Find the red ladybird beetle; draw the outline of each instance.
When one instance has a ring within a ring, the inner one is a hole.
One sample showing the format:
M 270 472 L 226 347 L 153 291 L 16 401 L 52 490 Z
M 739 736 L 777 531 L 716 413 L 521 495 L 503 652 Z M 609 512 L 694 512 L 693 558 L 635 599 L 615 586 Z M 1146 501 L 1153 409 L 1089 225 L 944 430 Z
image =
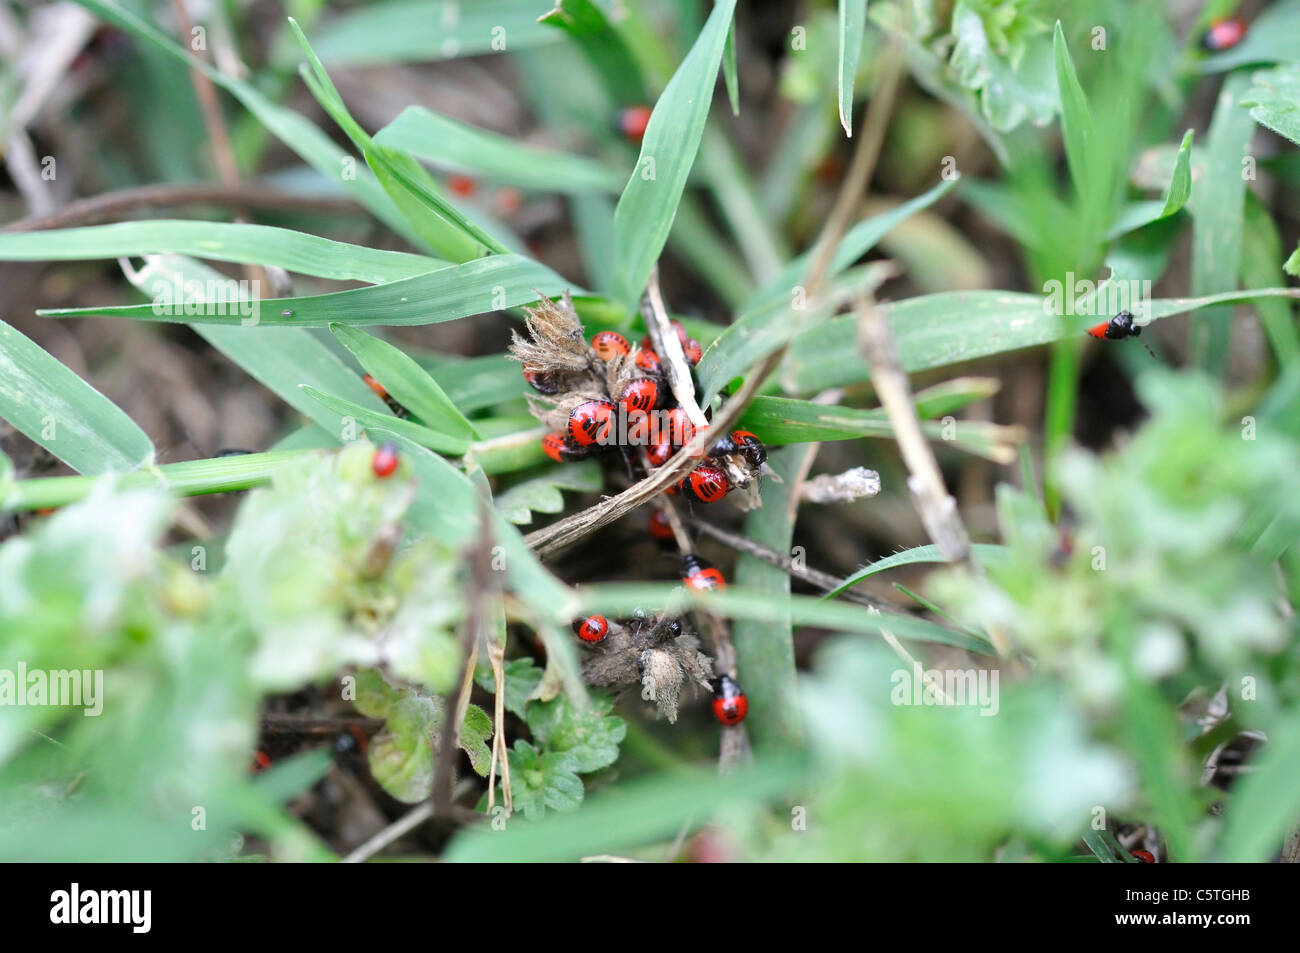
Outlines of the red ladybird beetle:
M 568 436 L 573 443 L 580 447 L 590 447 L 607 439 L 616 411 L 615 405 L 611 401 L 596 399 L 583 402 L 571 411 L 568 422 Z
M 725 579 L 720 571 L 709 562 L 692 553 L 682 556 L 682 581 L 687 588 L 699 591 L 716 591 L 724 589 L 726 585 Z
M 406 409 L 390 395 L 381 383 L 369 374 L 364 374 L 363 381 L 369 389 L 382 399 L 392 412 L 398 417 L 405 418 L 407 414 Z
M 658 375 L 662 373 L 662 364 L 657 354 L 652 350 L 643 347 L 638 350 L 636 354 L 635 361 L 636 366 L 643 371 L 649 374 Z
M 714 444 L 711 455 L 720 456 L 738 453 L 743 455 L 754 467 L 759 467 L 767 460 L 766 448 L 753 432 L 739 430 L 734 431 Z
M 641 105 L 624 108 L 619 111 L 616 117 L 615 125 L 616 131 L 632 144 L 639 145 L 642 141 L 650 119 L 652 111 L 650 107 Z
M 573 446 L 561 433 L 551 433 L 542 438 L 542 446 L 545 453 L 549 458 L 558 462 L 570 462 L 583 459 L 588 456 L 588 451 L 583 448 Z
M 384 479 L 392 476 L 397 470 L 399 463 L 397 448 L 394 443 L 389 442 L 381 445 L 375 452 L 372 458 L 371 465 L 373 473 L 379 478 Z
M 259 749 L 254 752 L 251 769 L 255 773 L 259 773 L 272 765 L 272 759 L 263 749 Z
M 630 381 L 622 391 L 619 397 L 619 402 L 626 410 L 629 415 L 635 411 L 647 412 L 654 408 L 658 402 L 659 392 L 658 385 L 654 379 L 648 378 L 644 378 Z
M 675 452 L 670 433 L 669 428 L 659 428 L 656 437 L 646 449 L 649 462 L 653 467 L 663 466 L 672 456 Z
M 446 182 L 447 188 L 454 194 L 463 198 L 473 197 L 477 190 L 477 182 L 473 177 L 461 174 L 452 174 L 447 177 Z
M 727 674 L 721 674 L 714 685 L 713 713 L 719 722 L 725 725 L 737 725 L 746 718 L 748 707 L 747 698 L 739 684 Z
M 630 346 L 624 336 L 614 331 L 602 331 L 594 335 L 591 341 L 591 346 L 601 360 L 608 361 L 612 360 L 615 356 L 629 354 Z
M 696 366 L 699 362 L 702 356 L 702 346 L 698 341 L 692 338 L 687 341 L 683 346 L 684 354 L 687 360 L 692 367 Z
M 1245 37 L 1247 28 L 1245 23 L 1242 19 L 1235 17 L 1214 19 L 1201 40 L 1202 48 L 1209 52 L 1222 52 L 1237 46 Z
M 606 618 L 600 615 L 593 615 L 583 619 L 577 620 L 572 624 L 575 633 L 584 641 L 590 643 L 597 643 L 604 639 L 609 630 L 609 624 Z
M 523 204 L 524 196 L 521 191 L 512 187 L 504 187 L 497 190 L 494 196 L 494 204 L 496 212 L 504 217 L 514 214 Z
M 1130 852 L 1132 856 L 1142 863 L 1155 863 L 1155 858 L 1151 852 L 1144 850 L 1136 850 Z
M 522 370 L 524 379 L 538 392 L 547 395 L 552 395 L 558 392 L 559 386 L 553 374 L 536 370 L 525 364 Z
M 689 498 L 705 504 L 715 502 L 726 496 L 730 488 L 729 480 L 721 469 L 708 464 L 704 464 L 698 467 L 678 484 L 678 489 Z
M 682 447 L 689 443 L 695 435 L 695 428 L 685 410 L 681 408 L 671 408 L 664 416 L 665 427 L 661 425 L 660 430 L 666 430 L 674 447 Z
M 653 539 L 664 541 L 670 541 L 674 539 L 675 535 L 664 511 L 660 509 L 652 509 L 648 521 L 648 532 Z

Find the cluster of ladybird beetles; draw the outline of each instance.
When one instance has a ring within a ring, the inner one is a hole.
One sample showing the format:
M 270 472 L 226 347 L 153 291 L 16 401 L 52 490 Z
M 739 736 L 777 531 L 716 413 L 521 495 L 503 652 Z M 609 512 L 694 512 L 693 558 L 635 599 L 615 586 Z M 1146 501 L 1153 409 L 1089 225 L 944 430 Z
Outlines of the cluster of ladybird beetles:
M 648 337 L 643 338 L 633 360 L 644 376 L 626 384 L 616 401 L 597 398 L 586 401 L 571 409 L 565 431 L 546 435 L 541 442 L 546 455 L 560 463 L 582 459 L 597 452 L 618 447 L 614 430 L 620 405 L 629 421 L 654 410 L 665 410 L 664 425 L 650 430 L 651 442 L 645 447 L 648 461 L 652 467 L 660 467 L 695 437 L 695 428 L 685 411 L 676 405 L 664 378 L 662 364 Z M 703 463 L 666 492 L 679 493 L 698 503 L 710 503 L 722 499 L 732 487 L 724 469 L 711 463 Z M 739 453 L 756 469 L 766 461 L 766 449 L 755 434 L 737 429 L 715 443 L 706 454 L 713 458 Z M 601 331 L 591 338 L 592 351 L 604 362 L 632 352 L 626 337 L 614 331 Z M 554 395 L 560 388 L 553 376 L 525 365 L 522 376 L 534 389 L 545 395 Z M 672 321 L 687 360 L 693 368 L 701 358 L 702 348 L 698 341 L 689 337 L 680 322 Z

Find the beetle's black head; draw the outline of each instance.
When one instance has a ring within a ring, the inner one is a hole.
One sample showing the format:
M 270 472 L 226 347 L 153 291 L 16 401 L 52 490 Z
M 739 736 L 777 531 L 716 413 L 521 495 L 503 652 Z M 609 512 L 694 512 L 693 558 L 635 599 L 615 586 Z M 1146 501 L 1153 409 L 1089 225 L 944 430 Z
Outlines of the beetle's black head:
M 1134 317 L 1131 312 L 1126 310 L 1118 313 L 1108 322 L 1107 337 L 1121 339 L 1141 332 L 1134 324 Z

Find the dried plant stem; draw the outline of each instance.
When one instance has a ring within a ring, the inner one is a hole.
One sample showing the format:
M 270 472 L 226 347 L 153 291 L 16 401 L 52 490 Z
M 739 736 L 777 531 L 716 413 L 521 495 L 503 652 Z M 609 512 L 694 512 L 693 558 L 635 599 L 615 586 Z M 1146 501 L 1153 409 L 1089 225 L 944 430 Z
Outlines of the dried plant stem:
M 921 428 L 907 376 L 901 365 L 885 308 L 861 301 L 857 310 L 859 347 L 870 366 L 872 383 L 892 425 L 903 460 L 909 472 L 908 484 L 914 503 L 929 536 L 948 561 L 966 566 L 971 573 L 981 577 L 984 571 L 973 558 L 969 537 L 954 499 L 948 491 L 932 449 Z M 1000 656 L 1007 656 L 1010 641 L 1001 627 L 991 626 L 989 636 Z
M 684 555 L 694 551 L 694 543 L 685 525 L 672 500 L 665 495 L 658 503 L 660 510 L 664 515 L 673 533 L 680 552 Z M 644 448 L 640 448 L 638 452 L 642 466 L 648 471 L 650 467 L 648 456 Z
M 362 863 L 434 817 L 433 801 L 427 800 L 379 831 L 341 859 L 340 863 Z M 467 825 L 480 823 L 485 819 L 483 814 L 464 808 L 454 807 L 451 813 L 455 820 Z M 460 797 L 473 788 L 474 781 L 462 781 L 453 797 Z
M 508 754 L 503 727 L 505 715 L 504 703 L 505 697 L 504 640 L 494 636 L 488 639 L 488 654 L 494 677 L 494 729 L 488 793 L 488 815 L 492 813 L 495 803 L 495 785 L 496 767 L 500 763 L 504 806 L 508 815 L 513 813 L 513 803 Z
M 214 161 L 220 180 L 227 186 L 237 185 L 239 178 L 239 173 L 216 93 L 215 86 L 210 78 L 200 70 L 191 67 L 191 77 L 203 116 L 205 126 L 212 140 Z M 183 44 L 195 59 L 199 58 L 191 44 L 193 27 L 184 0 L 173 0 L 173 7 Z
M 434 816 L 433 801 L 425 801 L 392 824 L 377 833 L 341 859 L 342 863 L 362 863 Z
M 658 279 L 658 263 L 653 266 L 648 282 L 643 311 L 649 334 L 666 372 L 670 388 L 679 405 L 687 414 L 694 426 L 699 429 L 707 428 L 708 422 L 697 402 L 688 364 L 678 335 L 672 327 L 662 296 Z
M 222 184 L 228 188 L 238 186 L 240 178 L 238 167 L 229 136 L 221 111 L 215 85 L 209 76 L 191 65 L 190 74 L 200 106 L 205 127 L 212 142 L 214 163 Z M 193 59 L 200 60 L 199 54 L 192 45 L 193 29 L 185 0 L 173 0 L 173 7 L 184 45 Z M 260 265 L 246 264 L 243 269 L 256 290 L 263 284 L 270 286 L 267 270 Z M 246 222 L 250 220 L 246 209 L 236 209 L 236 222 Z M 253 295 L 259 295 L 255 289 Z
M 454 697 L 449 693 L 444 702 L 442 723 L 437 741 L 433 746 L 433 779 L 431 787 L 431 802 L 437 815 L 447 814 L 453 806 L 452 792 L 455 762 L 460 740 L 460 728 L 473 685 L 473 667 L 477 657 L 477 645 L 488 629 L 488 616 L 492 609 L 493 570 L 491 552 L 494 540 L 491 531 L 491 513 L 487 501 L 480 499 L 481 534 L 469 556 L 469 574 L 467 600 L 468 609 L 460 640 L 460 667 L 457 692 Z
M 904 462 L 909 472 L 909 488 L 928 533 L 947 560 L 954 562 L 971 562 L 970 540 L 957 509 L 955 500 L 948 492 L 932 449 L 924 435 L 912 399 L 910 384 L 901 366 L 887 316 L 887 308 L 875 306 L 862 301 L 858 309 L 858 332 L 860 348 L 872 371 L 872 382 L 880 401 L 890 420 Z
M 795 566 L 791 558 L 740 535 L 731 532 L 694 517 L 691 523 L 703 532 L 738 551 L 749 554 L 781 569 L 793 577 L 829 592 L 843 585 L 845 580 L 819 570 Z M 848 590 L 838 595 L 845 600 L 873 607 L 888 606 L 885 602 L 864 594 Z

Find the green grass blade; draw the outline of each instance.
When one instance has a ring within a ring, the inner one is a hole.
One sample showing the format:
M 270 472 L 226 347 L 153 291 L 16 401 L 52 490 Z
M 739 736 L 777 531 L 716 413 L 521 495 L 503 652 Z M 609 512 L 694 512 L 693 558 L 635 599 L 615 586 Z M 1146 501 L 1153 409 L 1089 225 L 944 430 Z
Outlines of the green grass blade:
M 409 278 L 358 289 L 313 296 L 263 300 L 259 302 L 258 326 L 325 327 L 334 322 L 353 327 L 376 325 L 420 325 L 448 321 L 537 301 L 536 287 L 548 296 L 557 296 L 572 285 L 533 260 L 512 255 L 494 255 Z M 172 321 L 219 326 L 240 325 L 246 318 L 217 303 L 200 304 L 188 314 L 180 297 L 165 307 L 152 304 L 45 310 L 37 313 L 52 317 L 101 316 L 153 321 Z
M 1194 221 L 1191 288 L 1193 295 L 1204 295 L 1236 288 L 1242 252 L 1243 208 L 1246 186 L 1242 164 L 1244 155 L 1255 128 L 1250 116 L 1240 105 L 1250 82 L 1246 75 L 1234 74 L 1224 82 L 1207 137 L 1204 174 L 1190 206 Z M 1213 374 L 1221 374 L 1225 366 L 1228 350 L 1231 308 L 1214 308 L 1194 317 L 1192 328 L 1192 356 L 1195 363 Z
M 470 260 L 488 252 L 506 252 L 506 248 L 444 198 L 429 175 L 412 157 L 397 150 L 376 145 L 351 115 L 333 83 L 295 19 L 289 18 L 290 28 L 308 61 L 300 71 L 306 84 L 322 107 L 349 137 L 390 197 L 429 246 L 453 261 L 461 262 Z
M 102 259 L 171 253 L 228 262 L 281 267 L 287 271 L 337 280 L 357 280 L 374 284 L 398 280 L 444 267 L 447 262 L 434 258 L 343 243 L 288 229 L 252 224 L 182 220 L 146 220 L 86 227 L 0 234 L 0 261 L 56 261 Z
M 761 396 L 754 399 L 741 418 L 738 425 L 753 432 L 766 444 L 774 446 L 815 441 L 819 442 L 867 438 L 895 439 L 895 430 L 884 410 L 867 410 L 823 404 L 783 397 Z M 996 425 L 983 421 L 961 421 L 952 440 L 945 440 L 945 427 L 940 422 L 922 421 L 922 429 L 928 438 L 952 448 L 967 451 L 1001 463 L 1012 462 L 1015 452 L 1011 445 L 997 438 Z
M 791 252 L 783 238 L 768 219 L 749 171 L 725 133 L 719 127 L 707 127 L 701 141 L 698 170 L 726 223 L 728 229 L 753 274 L 760 284 L 771 280 L 791 257 Z M 689 203 L 691 196 L 684 196 L 683 207 Z
M 870 563 L 845 579 L 841 586 L 821 598 L 830 598 L 850 588 L 863 580 L 881 572 L 901 566 L 930 563 L 944 563 L 948 562 L 937 546 L 928 544 L 898 552 Z M 1007 554 L 1007 548 L 999 545 L 981 544 L 972 544 L 972 553 L 982 565 L 993 565 Z
M 852 137 L 854 87 L 865 31 L 867 0 L 838 0 L 839 25 L 838 76 L 838 105 L 840 122 L 847 136 Z
M 110 477 L 117 488 L 123 490 L 145 487 L 160 487 L 178 496 L 199 495 L 239 491 L 266 484 L 278 467 L 308 451 L 292 450 L 276 452 L 257 453 L 165 464 Z M 0 485 L 0 509 L 27 510 L 62 506 L 83 499 L 105 477 L 85 476 L 66 476 L 28 479 Z
M 1091 167 L 1094 157 L 1090 154 L 1096 142 L 1096 130 L 1089 104 L 1081 86 L 1072 60 L 1060 21 L 1056 21 L 1053 37 L 1056 75 L 1061 104 L 1062 129 L 1068 167 L 1081 201 L 1085 203 L 1097 199 L 1092 183 Z
M 534 190 L 573 194 L 618 192 L 625 180 L 623 173 L 588 158 L 533 146 L 450 119 L 420 107 L 408 107 L 392 122 L 375 134 L 374 141 L 378 145 L 404 151 L 443 169 L 473 173 L 488 179 Z
M 644 137 L 638 162 L 615 210 L 615 234 L 619 297 L 630 307 L 640 298 L 651 270 L 664 247 L 697 152 L 713 96 L 723 48 L 735 6 L 735 0 L 720 0 L 712 11 L 702 32 L 656 103 Z
M 487 355 L 465 360 L 433 361 L 416 354 L 417 361 L 435 375 L 450 400 L 465 413 L 523 398 L 526 393 L 535 393 L 523 379 L 520 364 L 500 354 Z
M 735 26 L 734 19 L 729 29 L 723 55 L 723 74 L 729 102 L 733 115 L 738 116 L 740 111 L 736 48 L 735 43 Z
M 412 421 L 398 418 L 390 413 L 381 413 L 361 406 L 353 402 L 324 393 L 309 385 L 302 384 L 303 392 L 343 420 L 353 419 L 359 427 L 380 429 L 386 432 L 396 433 L 415 443 L 437 452 L 457 456 L 464 454 L 470 443 L 466 438 L 449 435 Z
M 1199 811 L 1192 794 L 1194 779 L 1185 755 L 1185 749 L 1179 742 L 1180 726 L 1173 712 L 1160 696 L 1157 689 L 1131 670 L 1125 673 L 1125 691 L 1122 723 L 1128 751 L 1138 764 L 1143 793 L 1150 806 L 1150 817 L 1167 840 L 1170 855 L 1179 862 L 1195 862 L 1200 859 L 1198 846 L 1193 837 L 1193 825 Z
M 1064 317 L 1048 313 L 1042 295 L 1001 291 L 948 292 L 906 299 L 890 306 L 891 322 L 904 369 L 913 372 L 1082 336 L 1095 316 Z M 856 319 L 849 315 L 829 321 L 795 341 L 788 359 L 788 377 L 797 393 L 806 393 L 868 380 L 871 373 L 856 349 Z M 1159 320 L 1214 305 L 1275 297 L 1300 298 L 1300 289 L 1282 287 L 1228 292 L 1193 298 L 1154 299 L 1139 319 Z
M 390 66 L 397 63 L 432 62 L 498 52 L 509 52 L 553 42 L 555 36 L 537 23 L 539 8 L 544 7 L 535 0 L 383 0 L 353 7 L 330 22 L 315 44 L 319 56 L 328 63 L 351 66 Z
M 701 595 L 683 590 L 680 584 L 653 583 L 583 585 L 577 594 L 585 611 L 630 615 L 638 607 L 670 607 L 674 612 L 702 608 L 727 618 L 777 623 L 788 617 L 793 624 L 877 635 L 887 629 L 902 639 L 950 645 L 988 655 L 992 650 L 986 642 L 912 615 L 890 612 L 876 612 L 862 605 L 801 595 L 786 595 L 733 585 L 725 590 Z
M 1169 217 L 1181 210 L 1188 202 L 1191 192 L 1191 156 L 1195 130 L 1188 129 L 1185 133 L 1178 151 L 1170 184 L 1162 200 L 1136 203 L 1125 209 L 1108 234 L 1108 238 L 1114 238 L 1152 223 Z
M 1281 238 L 1269 212 L 1252 192 L 1247 190 L 1245 194 L 1243 242 L 1240 272 L 1242 287 L 1263 287 L 1282 284 L 1286 280 L 1281 266 L 1282 258 Z M 1255 306 L 1279 367 L 1284 370 L 1295 365 L 1300 358 L 1300 344 L 1291 303 L 1282 298 L 1265 298 L 1257 301 Z
M 796 681 L 792 623 L 787 612 L 771 620 L 736 620 L 731 631 L 736 653 L 737 676 L 756 705 L 747 721 L 755 745 L 761 749 L 801 744 L 804 732 L 797 716 Z M 807 457 L 808 448 L 793 448 L 770 454 L 768 463 L 782 480 L 764 480 L 761 493 L 763 505 L 746 515 L 744 530 L 745 537 L 778 553 L 791 553 L 796 507 L 791 495 L 796 486 L 795 477 Z M 740 554 L 735 571 L 735 583 L 779 596 L 790 592 L 790 577 L 785 571 L 751 555 Z
M 1300 708 L 1293 707 L 1282 714 L 1280 722 L 1269 731 L 1269 741 L 1261 750 L 1261 755 L 1250 763 L 1257 769 L 1239 780 L 1234 788 L 1227 809 L 1227 821 L 1221 840 L 1222 859 L 1229 862 L 1268 862 L 1280 848 L 1288 831 L 1300 815 Z
M 1103 863 L 1123 863 L 1110 846 L 1102 832 L 1087 828 L 1082 835 L 1082 839 L 1098 860 Z
M 1241 105 L 1250 107 L 1250 115 L 1259 123 L 1295 143 L 1300 145 L 1300 66 L 1288 66 L 1254 74 L 1252 85 Z M 1300 47 L 1300 23 L 1293 39 L 1293 46 Z
M 476 436 L 473 426 L 450 399 L 435 379 L 415 361 L 400 349 L 359 329 L 332 323 L 330 331 L 352 353 L 371 376 L 380 383 L 395 400 L 431 429 L 468 441 Z
M 90 474 L 132 470 L 153 463 L 155 449 L 146 433 L 112 402 L 51 355 L 7 323 L 0 321 L 0 417 L 79 473 Z
M 620 31 L 613 26 L 600 8 L 590 0 L 557 0 L 554 9 L 539 18 L 538 23 L 564 31 L 577 45 L 599 78 L 613 105 L 618 106 L 643 105 L 646 101 L 645 85 L 640 65 L 632 53 Z

